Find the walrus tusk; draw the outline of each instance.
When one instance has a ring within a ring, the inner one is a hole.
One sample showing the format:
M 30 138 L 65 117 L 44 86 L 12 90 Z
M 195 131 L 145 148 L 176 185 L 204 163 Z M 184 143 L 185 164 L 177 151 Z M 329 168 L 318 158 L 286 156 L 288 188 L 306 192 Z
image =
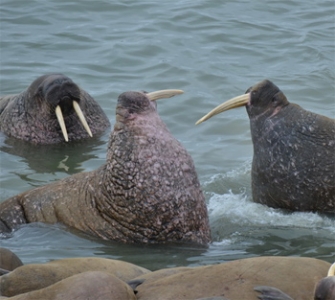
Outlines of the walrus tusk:
M 64 120 L 61 109 L 59 105 L 57 105 L 55 111 L 57 118 L 63 134 L 65 141 L 68 142 L 68 136 Z
M 335 276 L 335 261 L 331 266 L 328 271 L 327 276 Z
M 177 95 L 184 93 L 184 91 L 183 90 L 173 89 L 168 89 L 166 90 L 160 90 L 146 94 L 150 101 L 153 101 L 164 98 L 169 98 L 174 96 Z
M 92 137 L 92 133 L 83 114 L 82 110 L 81 110 L 79 105 L 77 101 L 73 101 L 73 105 L 74 109 L 76 112 L 84 128 L 85 128 L 88 133 L 90 137 Z
M 243 106 L 247 104 L 249 100 L 250 96 L 250 92 L 233 98 L 228 100 L 225 102 L 221 104 L 212 110 L 200 119 L 195 123 L 197 125 L 220 113 L 225 111 L 231 109 Z

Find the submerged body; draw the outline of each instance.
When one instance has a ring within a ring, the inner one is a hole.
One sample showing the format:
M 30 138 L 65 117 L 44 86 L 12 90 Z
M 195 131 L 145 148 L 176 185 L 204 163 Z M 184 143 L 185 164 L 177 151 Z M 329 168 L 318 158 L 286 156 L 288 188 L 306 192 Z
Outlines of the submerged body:
M 220 105 L 197 122 L 199 123 L 223 111 L 240 106 L 246 106 L 250 121 L 250 125 L 254 151 L 252 166 L 252 193 L 254 201 L 276 208 L 281 208 L 296 211 L 316 211 L 328 213 L 334 213 L 335 209 L 335 120 L 330 118 L 307 111 L 295 104 L 290 103 L 280 89 L 270 81 L 265 80 L 248 89 L 245 95 L 236 97 Z
M 79 87 L 69 78 L 62 74 L 49 74 L 38 77 L 23 93 L 12 95 L 8 95 L 0 97 L 0 131 L 9 136 L 35 144 L 53 144 L 65 141 L 71 141 L 80 140 L 104 132 L 110 125 L 109 120 L 99 105 L 89 94 Z
M 250 118 L 250 121 L 254 151 L 252 166 L 252 191 L 254 201 L 274 207 L 278 207 L 296 211 L 317 211 L 334 213 L 335 209 L 335 122 L 323 116 L 305 110 L 294 104 L 288 104 L 279 109 L 277 113 L 265 118 Z
M 175 241 L 192 242 L 206 245 L 210 240 L 210 232 L 206 204 L 191 157 L 180 143 L 173 137 L 158 115 L 155 102 L 149 100 L 149 94 L 134 92 L 128 92 L 120 95 L 116 112 L 116 123 L 110 138 L 107 155 L 107 162 L 96 171 L 80 173 L 54 183 L 31 190 L 11 198 L 0 204 L 0 232 L 9 231 L 24 223 L 35 222 L 55 223 L 60 222 L 68 226 L 105 239 L 127 242 L 156 243 Z

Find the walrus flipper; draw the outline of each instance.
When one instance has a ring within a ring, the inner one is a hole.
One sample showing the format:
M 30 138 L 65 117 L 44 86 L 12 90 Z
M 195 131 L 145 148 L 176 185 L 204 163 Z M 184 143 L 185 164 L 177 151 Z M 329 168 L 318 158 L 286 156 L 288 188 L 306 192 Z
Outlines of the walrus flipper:
M 136 280 L 131 280 L 126 283 L 133 289 L 135 295 L 136 294 L 139 292 L 136 290 L 137 286 L 141 285 L 145 280 L 143 279 L 134 279 Z
M 266 286 L 256 286 L 255 288 L 254 286 L 254 290 L 261 293 L 262 294 L 258 296 L 259 299 L 264 300 L 295 300 L 280 290 L 272 287 Z
M 4 275 L 9 273 L 11 271 L 1 268 L 0 269 L 0 276 Z

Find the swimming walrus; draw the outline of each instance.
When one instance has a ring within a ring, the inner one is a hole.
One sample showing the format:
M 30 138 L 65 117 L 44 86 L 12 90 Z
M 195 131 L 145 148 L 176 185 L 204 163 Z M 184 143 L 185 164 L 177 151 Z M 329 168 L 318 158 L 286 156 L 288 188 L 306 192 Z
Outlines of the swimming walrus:
M 328 213 L 334 213 L 335 209 L 335 120 L 307 111 L 295 104 L 289 102 L 283 92 L 269 80 L 265 80 L 246 90 L 246 94 L 229 100 L 215 108 L 196 123 L 200 123 L 219 113 L 235 107 L 245 106 L 249 116 L 254 152 L 252 166 L 252 193 L 254 201 L 276 208 L 281 208 L 296 211 L 316 211 Z
M 68 226 L 105 239 L 127 242 L 158 243 L 173 241 L 193 242 L 206 245 L 210 240 L 210 231 L 205 201 L 192 159 L 185 149 L 171 134 L 157 113 L 155 100 L 164 97 L 169 97 L 182 92 L 179 90 L 146 93 L 140 92 L 125 92 L 119 96 L 116 111 L 116 122 L 110 138 L 107 154 L 107 162 L 97 170 L 73 175 L 57 182 L 22 193 L 7 200 L 0 204 L 0 232 L 9 231 L 23 223 L 38 222 L 53 223 L 60 222 Z
M 93 135 L 101 133 L 110 126 L 109 120 L 97 102 L 86 92 L 78 86 L 69 78 L 62 74 L 48 74 L 38 77 L 23 93 L 12 95 L 8 95 L 0 97 L 0 131 L 5 133 L 8 136 L 17 138 L 35 144 L 52 144 L 83 139 Z

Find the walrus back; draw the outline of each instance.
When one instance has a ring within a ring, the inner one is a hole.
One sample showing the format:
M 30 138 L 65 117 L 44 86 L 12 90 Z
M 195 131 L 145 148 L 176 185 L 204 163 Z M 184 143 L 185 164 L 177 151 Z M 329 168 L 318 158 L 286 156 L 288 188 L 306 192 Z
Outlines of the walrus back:
M 302 211 L 311 211 L 334 212 L 335 202 L 335 120 L 305 110 L 297 105 L 291 104 L 276 115 L 265 120 L 261 131 L 259 124 L 253 124 L 253 120 L 250 125 L 259 127 L 253 133 L 254 154 L 252 168 L 252 174 L 253 200 L 269 206 Z

